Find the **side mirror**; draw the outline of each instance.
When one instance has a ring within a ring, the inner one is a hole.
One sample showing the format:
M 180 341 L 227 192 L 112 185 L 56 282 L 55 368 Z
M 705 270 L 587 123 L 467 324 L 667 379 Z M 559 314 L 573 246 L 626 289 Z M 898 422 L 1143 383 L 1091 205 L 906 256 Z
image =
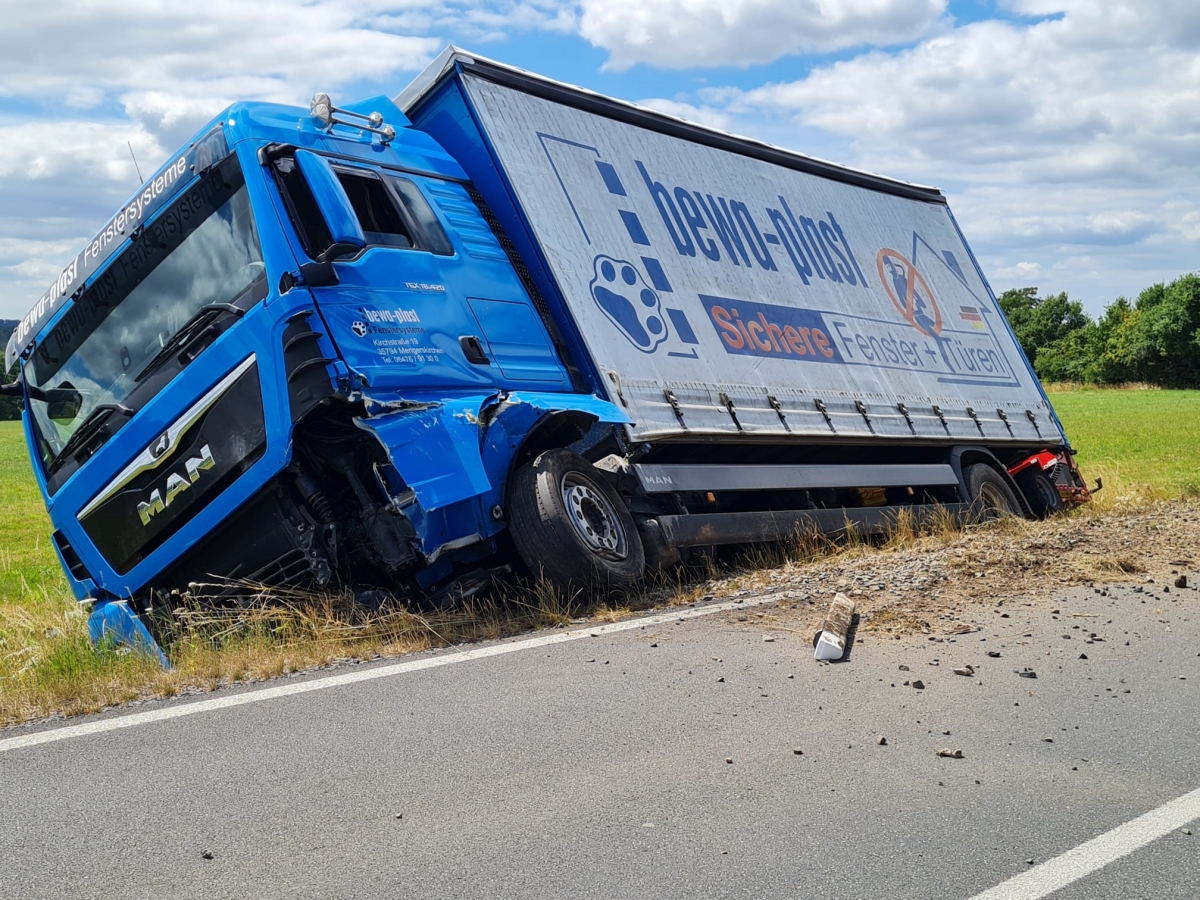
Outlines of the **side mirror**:
M 330 247 L 323 252 L 321 262 L 328 262 L 340 256 L 356 252 L 366 246 L 366 240 L 356 214 L 340 182 L 326 159 L 310 151 L 298 149 L 295 154 L 296 163 L 306 180 L 316 203 L 324 218 L 332 240 Z
M 44 391 L 48 417 L 52 420 L 63 423 L 73 421 L 78 415 L 82 406 L 83 398 L 80 392 L 72 388 L 55 388 Z

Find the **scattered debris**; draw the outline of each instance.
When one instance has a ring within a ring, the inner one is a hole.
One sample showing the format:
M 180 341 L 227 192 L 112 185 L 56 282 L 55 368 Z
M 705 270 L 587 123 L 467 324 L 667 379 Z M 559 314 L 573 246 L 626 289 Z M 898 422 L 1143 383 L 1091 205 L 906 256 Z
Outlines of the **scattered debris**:
M 972 677 L 975 672 L 974 667 L 970 665 L 966 665 L 953 669 L 954 673 L 958 675 Z
M 947 748 L 943 748 L 936 751 L 936 755 L 939 757 L 958 759 L 964 758 L 963 751 L 957 748 L 953 749 Z
M 814 658 L 819 661 L 823 660 L 832 661 L 842 659 L 845 653 L 847 636 L 852 625 L 855 608 L 854 601 L 839 591 L 835 596 L 816 640 Z
M 904 664 L 900 664 L 897 668 L 901 671 L 910 671 L 910 667 L 909 666 Z
M 1024 678 L 1035 679 L 1038 677 L 1036 671 L 1027 667 L 1021 670 L 1013 670 L 1020 677 Z
M 215 855 L 212 850 L 202 850 L 201 856 L 203 859 L 210 860 L 214 859 Z
M 880 746 L 887 746 L 888 742 L 885 736 L 880 735 L 876 739 L 876 744 Z
M 918 690 L 924 690 L 925 686 L 924 682 L 920 680 L 912 680 L 912 687 Z
M 803 750 L 800 748 L 794 748 L 793 751 L 794 755 L 803 755 Z
M 1087 653 L 1081 653 L 1078 658 L 1078 659 L 1083 660 L 1087 660 L 1089 657 L 1085 654 Z
M 963 623 L 948 631 L 947 634 L 958 635 L 962 635 L 972 633 L 981 630 L 977 627 L 969 624 Z
M 1001 658 L 1001 652 L 994 650 L 987 651 L 987 656 L 991 658 Z
M 1188 583 L 1187 576 L 1181 573 L 1174 581 L 1174 587 L 1181 589 L 1186 588 Z
M 734 760 L 733 759 L 732 757 L 727 757 L 724 761 L 728 764 L 732 764 Z

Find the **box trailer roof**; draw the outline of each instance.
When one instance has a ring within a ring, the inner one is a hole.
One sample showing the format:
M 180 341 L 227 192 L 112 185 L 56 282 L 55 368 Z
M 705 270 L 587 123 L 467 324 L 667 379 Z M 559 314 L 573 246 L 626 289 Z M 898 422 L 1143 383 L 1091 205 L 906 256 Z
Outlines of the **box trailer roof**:
M 836 181 L 917 200 L 945 204 L 947 198 L 938 188 L 884 176 L 803 154 L 762 141 L 699 124 L 640 105 L 606 96 L 582 87 L 559 81 L 481 56 L 452 45 L 447 48 L 395 98 L 396 105 L 407 113 L 457 69 L 544 99 L 647 129 Z

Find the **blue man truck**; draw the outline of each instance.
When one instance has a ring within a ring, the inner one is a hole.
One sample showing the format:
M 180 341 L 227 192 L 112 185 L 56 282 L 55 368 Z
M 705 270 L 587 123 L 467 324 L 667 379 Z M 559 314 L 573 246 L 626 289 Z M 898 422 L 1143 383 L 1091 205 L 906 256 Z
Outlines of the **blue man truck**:
M 5 368 L 17 367 L 27 445 L 53 526 L 53 543 L 76 597 L 91 604 L 92 633 L 151 641 L 154 622 L 187 595 L 234 603 L 251 585 L 340 585 L 433 603 L 468 595 L 514 563 L 566 586 L 621 588 L 696 548 L 779 539 L 804 528 L 881 530 L 899 514 L 941 509 L 1043 515 L 1087 494 L 1063 431 L 939 190 L 858 171 L 686 122 L 450 48 L 393 101 L 381 96 L 339 108 L 319 94 L 308 109 L 244 102 L 225 110 L 153 175 L 81 252 L 21 322 L 6 346 Z

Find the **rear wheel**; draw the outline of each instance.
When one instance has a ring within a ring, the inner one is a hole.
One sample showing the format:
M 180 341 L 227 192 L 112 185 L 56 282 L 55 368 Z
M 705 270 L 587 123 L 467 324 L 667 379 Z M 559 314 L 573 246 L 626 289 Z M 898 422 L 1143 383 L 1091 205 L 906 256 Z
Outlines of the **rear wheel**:
M 1063 508 L 1063 501 L 1055 485 L 1042 469 L 1031 466 L 1016 475 L 1014 479 L 1027 500 L 1032 511 L 1037 518 L 1045 518 L 1058 512 Z
M 575 585 L 595 589 L 628 587 L 641 579 L 645 566 L 644 550 L 630 513 L 613 487 L 583 456 L 558 448 L 544 453 L 512 475 L 508 491 L 508 510 L 511 535 L 520 556 L 529 568 L 559 586 Z
M 1019 501 L 1006 481 L 995 469 L 985 463 L 978 463 L 970 466 L 965 470 L 964 475 L 975 517 L 982 520 L 988 520 L 1023 515 Z

